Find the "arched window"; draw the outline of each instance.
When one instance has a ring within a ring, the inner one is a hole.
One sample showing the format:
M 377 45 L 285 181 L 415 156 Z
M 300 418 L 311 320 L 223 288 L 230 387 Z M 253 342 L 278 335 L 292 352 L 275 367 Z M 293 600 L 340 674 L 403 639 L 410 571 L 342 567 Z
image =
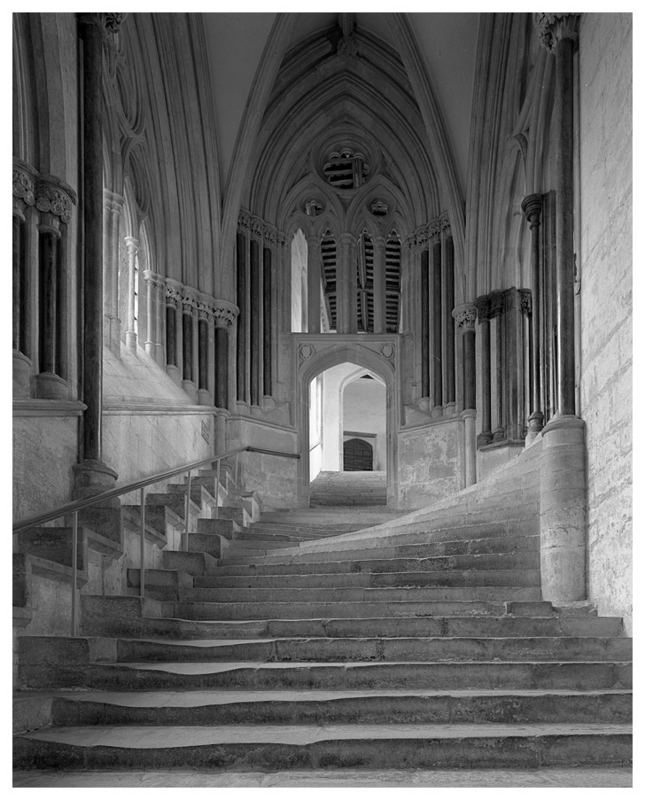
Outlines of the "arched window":
M 308 249 L 306 238 L 302 230 L 298 229 L 292 238 L 291 247 L 291 332 L 307 332 L 307 320 L 308 300 L 307 277 Z
M 401 280 L 400 276 L 401 268 L 401 241 L 392 233 L 386 243 L 385 281 L 386 295 L 386 332 L 391 333 L 398 333 L 400 328 L 400 306 Z
M 356 309 L 357 328 L 358 332 L 374 332 L 374 249 L 372 239 L 365 231 L 360 235 L 357 251 L 357 262 L 356 266 L 357 274 Z
M 322 322 L 321 331 L 326 332 L 335 332 L 337 327 L 337 253 L 336 240 L 328 230 L 323 237 L 321 243 L 322 277 L 323 294 L 322 299 Z

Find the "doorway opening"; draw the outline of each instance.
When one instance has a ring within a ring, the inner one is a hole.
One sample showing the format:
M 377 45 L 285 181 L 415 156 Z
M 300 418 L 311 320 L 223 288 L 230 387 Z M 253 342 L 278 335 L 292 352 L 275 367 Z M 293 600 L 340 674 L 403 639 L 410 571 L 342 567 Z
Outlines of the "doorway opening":
M 351 362 L 344 362 L 325 370 L 311 380 L 309 388 L 309 477 L 311 482 L 321 473 L 368 472 L 381 473 L 386 479 L 387 451 L 386 387 L 384 380 L 374 372 Z

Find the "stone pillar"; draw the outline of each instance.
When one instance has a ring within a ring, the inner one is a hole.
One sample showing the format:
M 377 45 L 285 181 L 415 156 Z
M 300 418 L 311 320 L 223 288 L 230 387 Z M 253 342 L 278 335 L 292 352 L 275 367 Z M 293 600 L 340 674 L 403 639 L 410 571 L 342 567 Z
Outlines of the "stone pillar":
M 351 233 L 345 232 L 340 236 L 340 269 L 337 273 L 337 327 L 338 333 L 344 334 L 356 332 L 356 269 L 352 257 L 353 253 L 354 239 Z
M 210 315 L 203 303 L 199 303 L 197 309 L 197 385 L 198 403 L 205 405 L 210 404 L 209 384 L 210 350 L 209 346 L 210 332 Z
M 186 393 L 193 398 L 195 397 L 195 388 L 193 356 L 194 354 L 194 329 L 193 320 L 194 302 L 192 298 L 184 295 L 181 305 L 182 349 L 182 387 Z
M 421 397 L 430 397 L 430 298 L 429 263 L 429 251 L 425 245 L 421 252 L 420 266 L 421 278 L 421 290 L 420 295 L 421 315 Z
M 155 357 L 155 351 L 157 320 L 157 304 L 156 299 L 157 290 L 155 276 L 150 269 L 143 272 L 146 289 L 146 333 L 144 343 L 145 352 L 150 356 Z
M 273 302 L 272 281 L 273 276 L 272 269 L 272 249 L 265 246 L 263 261 L 263 396 L 272 396 L 272 358 L 273 354 L 272 341 L 272 306 Z
M 321 303 L 321 247 L 320 236 L 311 232 L 307 237 L 307 324 L 308 333 L 320 333 Z
M 181 379 L 181 373 L 179 367 L 179 342 L 178 329 L 180 324 L 178 320 L 179 311 L 181 307 L 181 296 L 179 291 L 173 286 L 166 282 L 165 295 L 165 327 L 166 339 L 165 343 L 166 355 L 166 371 L 175 382 L 179 384 Z
M 579 14 L 538 14 L 536 19 L 542 43 L 555 57 L 555 85 L 554 108 L 555 134 L 556 238 L 556 316 L 557 343 L 556 347 L 557 415 L 568 416 L 575 414 L 575 361 L 574 286 L 575 268 L 573 239 L 574 205 L 573 201 L 574 179 L 573 159 L 574 155 L 574 54 L 579 18 Z
M 250 352 L 250 402 L 252 406 L 258 406 L 260 402 L 260 367 L 262 355 L 261 348 L 261 267 L 260 259 L 261 242 L 252 237 L 250 244 Z
M 493 434 L 493 441 L 502 441 L 506 436 L 504 385 L 505 344 L 503 328 L 504 294 L 501 290 L 490 293 L 490 317 L 495 320 L 496 343 L 495 364 L 496 410 L 496 418 L 497 426 Z
M 462 343 L 463 387 L 464 408 L 461 415 L 464 420 L 465 485 L 469 486 L 476 482 L 476 375 L 475 352 L 475 324 L 477 316 L 477 310 L 475 304 L 467 303 L 455 307 L 452 312 Z
M 221 409 L 227 409 L 229 404 L 228 393 L 228 332 L 240 312 L 236 305 L 224 300 L 216 300 L 212 308 L 215 327 L 215 380 L 214 393 L 215 405 Z
M 574 416 L 560 416 L 550 421 L 542 431 L 542 448 L 540 478 L 540 552 L 542 597 L 556 605 L 586 599 L 586 485 L 585 462 L 585 426 L 582 420 Z
M 83 250 L 82 257 L 83 280 L 82 371 L 82 399 L 86 406 L 82 423 L 81 457 L 76 469 L 76 496 L 93 494 L 113 486 L 118 475 L 102 462 L 102 412 L 103 284 L 103 86 L 103 44 L 106 34 L 103 14 L 80 14 L 78 31 L 82 42 L 82 98 L 83 106 L 82 121 Z
M 442 347 L 442 280 L 441 243 L 438 237 L 431 243 L 431 250 L 432 260 L 430 285 L 431 289 L 432 337 L 432 369 L 433 407 L 441 409 L 443 405 L 443 370 Z
M 237 386 L 236 397 L 238 401 L 248 402 L 248 395 L 246 378 L 247 368 L 247 342 L 246 331 L 247 305 L 247 242 L 248 220 L 246 220 L 246 230 L 242 227 L 238 230 L 236 242 L 236 268 L 237 282 L 236 287 L 237 304 L 239 308 L 239 315 L 236 334 L 236 352 Z
M 137 337 L 135 307 L 135 298 L 138 294 L 138 278 L 137 261 L 139 245 L 138 240 L 128 235 L 124 240 L 125 244 L 127 261 L 128 287 L 126 315 L 126 324 L 125 339 L 126 347 L 131 351 L 136 352 L 137 342 Z M 152 315 L 151 296 L 150 290 L 148 289 L 146 301 L 148 315 Z M 150 337 L 151 327 L 149 318 L 147 326 L 148 339 Z
M 444 234 L 442 250 L 443 263 L 444 307 L 444 327 L 443 332 L 445 355 L 445 374 L 444 401 L 446 405 L 455 406 L 455 359 L 454 342 L 455 338 L 454 319 L 451 312 L 454 306 L 454 245 L 452 236 Z
M 14 162 L 12 179 L 13 187 L 13 304 L 14 308 L 13 329 L 13 397 L 24 398 L 31 396 L 32 359 L 37 358 L 37 344 L 34 340 L 36 326 L 34 316 L 36 293 L 37 255 L 35 245 L 37 234 L 35 223 L 35 170 L 20 162 Z
M 376 236 L 373 240 L 373 250 L 374 254 L 373 271 L 373 297 L 374 333 L 382 333 L 386 332 L 386 242 L 384 236 Z
M 40 213 L 38 228 L 38 319 L 39 323 L 38 346 L 38 374 L 35 380 L 36 395 L 40 397 L 54 399 L 68 399 L 70 392 L 65 378 L 67 370 L 67 329 L 69 322 L 67 267 L 67 228 L 72 216 L 73 191 L 54 178 L 39 179 L 36 183 L 35 207 Z M 98 315 L 99 338 L 102 332 L 102 307 Z
M 123 198 L 109 190 L 103 189 L 103 210 L 104 218 L 103 241 L 104 313 L 104 342 L 117 357 L 120 355 L 121 338 L 121 322 L 119 310 L 119 229 L 120 217 L 123 206 Z M 127 299 L 127 303 L 134 302 L 134 297 L 131 293 Z M 131 287 L 128 282 L 128 292 Z
M 481 344 L 481 382 L 482 388 L 481 397 L 482 401 L 481 410 L 481 432 L 477 438 L 478 446 L 488 445 L 492 441 L 491 398 L 491 356 L 490 333 L 490 304 L 488 296 L 482 296 L 475 301 L 479 326 L 479 336 Z
M 542 194 L 531 194 L 525 198 L 521 206 L 529 226 L 531 238 L 531 262 L 532 302 L 530 326 L 530 410 L 527 439 L 532 442 L 543 427 L 544 415 L 541 405 L 541 331 L 540 299 L 542 290 L 540 276 L 541 261 L 540 244 L 540 219 L 542 208 Z

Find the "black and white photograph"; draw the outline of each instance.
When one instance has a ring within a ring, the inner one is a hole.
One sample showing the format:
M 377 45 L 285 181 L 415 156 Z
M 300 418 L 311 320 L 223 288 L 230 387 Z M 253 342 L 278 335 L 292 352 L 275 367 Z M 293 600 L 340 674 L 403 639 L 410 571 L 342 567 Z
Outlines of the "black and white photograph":
M 351 11 L 240 9 L 85 11 L 12 9 L 3 15 L 12 35 L 12 310 L 12 432 L 12 622 L 13 788 L 423 789 L 632 789 L 632 414 L 633 12 L 608 9 L 562 13 L 425 6 L 403 11 L 358 2 Z

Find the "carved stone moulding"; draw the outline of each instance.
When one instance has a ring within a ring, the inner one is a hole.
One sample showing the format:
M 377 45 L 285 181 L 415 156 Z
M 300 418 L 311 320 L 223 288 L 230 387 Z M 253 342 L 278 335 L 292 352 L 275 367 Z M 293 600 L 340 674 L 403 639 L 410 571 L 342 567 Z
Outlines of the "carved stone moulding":
M 465 333 L 474 330 L 475 323 L 477 319 L 477 306 L 473 303 L 465 303 L 457 306 L 452 310 L 452 315 L 455 320 L 459 333 Z
M 230 327 L 239 315 L 239 308 L 234 304 L 228 301 L 219 299 L 213 299 L 211 308 L 216 327 L 226 328 Z
M 70 188 L 65 186 L 55 178 L 48 178 L 40 177 L 36 182 L 35 195 L 35 205 L 38 210 L 44 213 L 49 213 L 59 217 L 63 223 L 68 224 L 72 218 L 72 209 L 76 202 L 75 193 Z
M 534 23 L 537 30 L 539 39 L 542 45 L 550 52 L 554 52 L 558 43 L 564 39 L 568 39 L 577 40 L 580 14 L 562 13 L 536 13 L 534 16 Z
M 527 196 L 522 202 L 521 208 L 529 225 L 530 230 L 538 226 L 542 209 L 543 201 L 542 195 L 536 193 Z
M 12 180 L 14 197 L 23 200 L 26 205 L 31 206 L 35 205 L 36 184 L 37 172 L 32 168 L 22 162 L 14 162 Z

